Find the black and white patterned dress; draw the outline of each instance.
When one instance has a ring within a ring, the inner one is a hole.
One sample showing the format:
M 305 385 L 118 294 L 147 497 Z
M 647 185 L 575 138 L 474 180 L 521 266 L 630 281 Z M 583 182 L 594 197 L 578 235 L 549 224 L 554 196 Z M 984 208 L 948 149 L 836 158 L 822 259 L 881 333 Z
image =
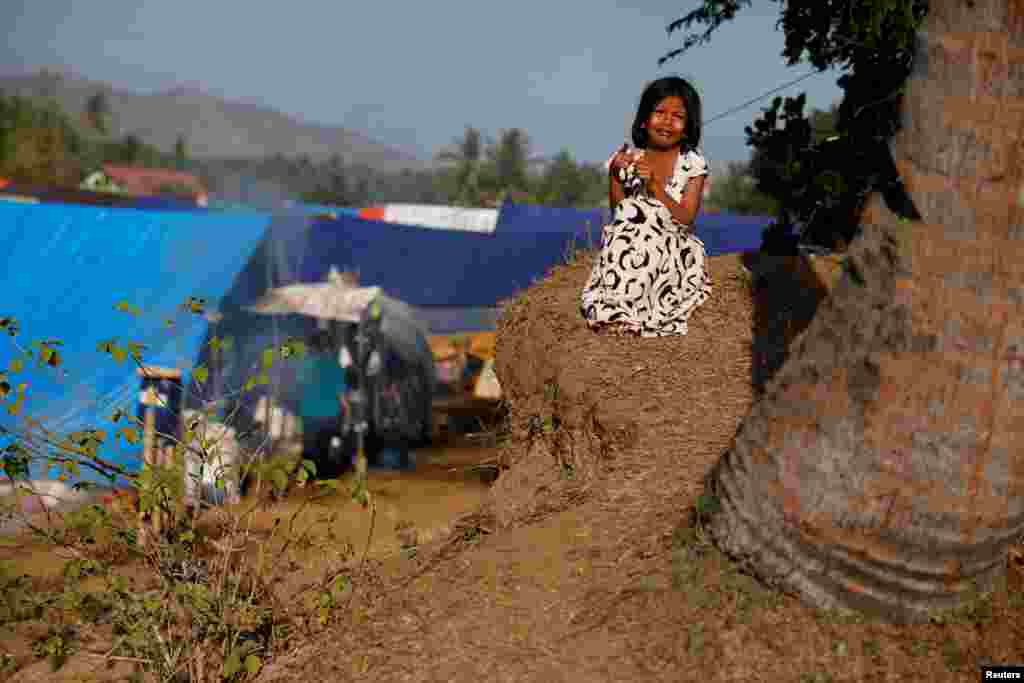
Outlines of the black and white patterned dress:
M 636 177 L 631 168 L 620 173 L 626 196 L 615 208 L 613 219 L 603 230 L 601 251 L 581 296 L 581 310 L 591 329 L 607 324 L 621 324 L 644 337 L 652 337 L 687 334 L 690 315 L 710 296 L 712 284 L 705 267 L 705 246 L 690 227 L 676 222 L 665 205 L 644 193 L 642 180 Z M 689 179 L 709 173 L 708 164 L 700 152 L 692 150 L 680 154 L 666 190 L 674 200 L 680 201 Z

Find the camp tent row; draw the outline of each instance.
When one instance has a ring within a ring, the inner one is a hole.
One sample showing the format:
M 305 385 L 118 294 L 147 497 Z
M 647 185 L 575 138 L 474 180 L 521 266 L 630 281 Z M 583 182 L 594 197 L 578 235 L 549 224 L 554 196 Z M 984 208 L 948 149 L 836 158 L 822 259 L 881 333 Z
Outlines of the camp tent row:
M 500 303 L 538 280 L 602 226 L 606 213 L 505 204 L 492 231 L 435 229 L 361 218 L 356 211 L 304 206 L 275 212 L 237 210 L 105 207 L 43 202 L 33 204 L 0 201 L 0 244 L 9 266 L 0 277 L 6 299 L 0 316 L 18 320 L 21 339 L 60 339 L 61 368 L 22 371 L 29 386 L 22 411 L 62 434 L 92 427 L 117 432 L 110 418 L 116 407 L 132 409 L 140 386 L 133 369 L 98 350 L 107 342 L 141 342 L 148 363 L 184 368 L 187 385 L 191 366 L 211 361 L 200 351 L 213 336 L 236 338 L 232 356 L 221 360 L 219 382 L 234 383 L 257 366 L 263 347 L 312 332 L 315 322 L 298 316 L 259 317 L 245 309 L 274 286 L 323 280 L 332 267 L 357 272 L 361 284 L 377 286 L 390 296 L 407 303 L 432 334 L 494 329 Z M 756 248 L 768 219 L 706 214 L 698 219 L 698 229 L 711 255 Z M 124 464 L 135 461 L 139 450 L 122 442 L 104 455 Z M 213 320 L 180 307 L 191 296 L 204 298 L 204 310 L 219 313 Z M 279 365 L 267 389 L 285 395 L 291 379 Z M 0 361 L 7 367 L 18 351 L 8 344 L 0 352 Z M 18 418 L 2 413 L 0 427 L 14 429 Z

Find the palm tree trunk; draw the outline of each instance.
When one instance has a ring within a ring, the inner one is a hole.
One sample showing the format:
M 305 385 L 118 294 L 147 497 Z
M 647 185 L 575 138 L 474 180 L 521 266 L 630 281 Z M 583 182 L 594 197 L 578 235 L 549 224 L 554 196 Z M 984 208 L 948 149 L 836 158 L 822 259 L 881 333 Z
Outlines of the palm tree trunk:
M 891 148 L 921 221 L 901 221 L 875 196 L 868 206 L 861 235 L 850 248 L 850 266 L 739 431 L 732 447 L 709 475 L 709 486 L 722 505 L 709 528 L 724 551 L 747 562 L 756 573 L 816 606 L 853 608 L 904 622 L 925 619 L 933 610 L 956 606 L 1003 574 L 1008 546 L 1024 533 L 1024 134 L 1024 4 L 1018 0 L 935 0 L 918 39 L 918 54 L 904 103 L 903 126 Z

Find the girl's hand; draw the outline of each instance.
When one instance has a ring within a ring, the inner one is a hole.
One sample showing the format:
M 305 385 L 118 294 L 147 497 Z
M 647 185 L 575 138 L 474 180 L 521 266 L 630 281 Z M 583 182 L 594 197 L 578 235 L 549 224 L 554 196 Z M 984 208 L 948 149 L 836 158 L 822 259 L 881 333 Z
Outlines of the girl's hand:
M 632 157 L 629 151 L 625 148 L 621 148 L 613 155 L 609 169 L 612 175 L 617 176 L 620 170 L 627 168 L 632 162 Z
M 636 175 L 643 180 L 646 188 L 649 192 L 653 193 L 658 186 L 659 180 L 656 176 L 650 163 L 645 158 L 640 158 L 636 163 Z

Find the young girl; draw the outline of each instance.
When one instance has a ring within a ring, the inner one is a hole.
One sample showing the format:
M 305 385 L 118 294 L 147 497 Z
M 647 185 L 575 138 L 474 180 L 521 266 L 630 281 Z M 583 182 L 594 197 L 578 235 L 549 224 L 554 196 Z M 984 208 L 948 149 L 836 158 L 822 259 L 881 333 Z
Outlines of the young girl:
M 712 283 L 705 269 L 705 250 L 703 242 L 695 236 L 692 225 L 700 207 L 708 165 L 698 148 L 701 132 L 701 102 L 694 88 L 684 79 L 669 76 L 653 82 L 644 90 L 632 129 L 632 139 L 638 150 L 629 151 L 625 146 L 609 160 L 609 201 L 614 213 L 613 221 L 603 229 L 602 248 L 581 297 L 581 309 L 591 329 L 649 337 L 687 334 L 689 315 L 709 297 Z

